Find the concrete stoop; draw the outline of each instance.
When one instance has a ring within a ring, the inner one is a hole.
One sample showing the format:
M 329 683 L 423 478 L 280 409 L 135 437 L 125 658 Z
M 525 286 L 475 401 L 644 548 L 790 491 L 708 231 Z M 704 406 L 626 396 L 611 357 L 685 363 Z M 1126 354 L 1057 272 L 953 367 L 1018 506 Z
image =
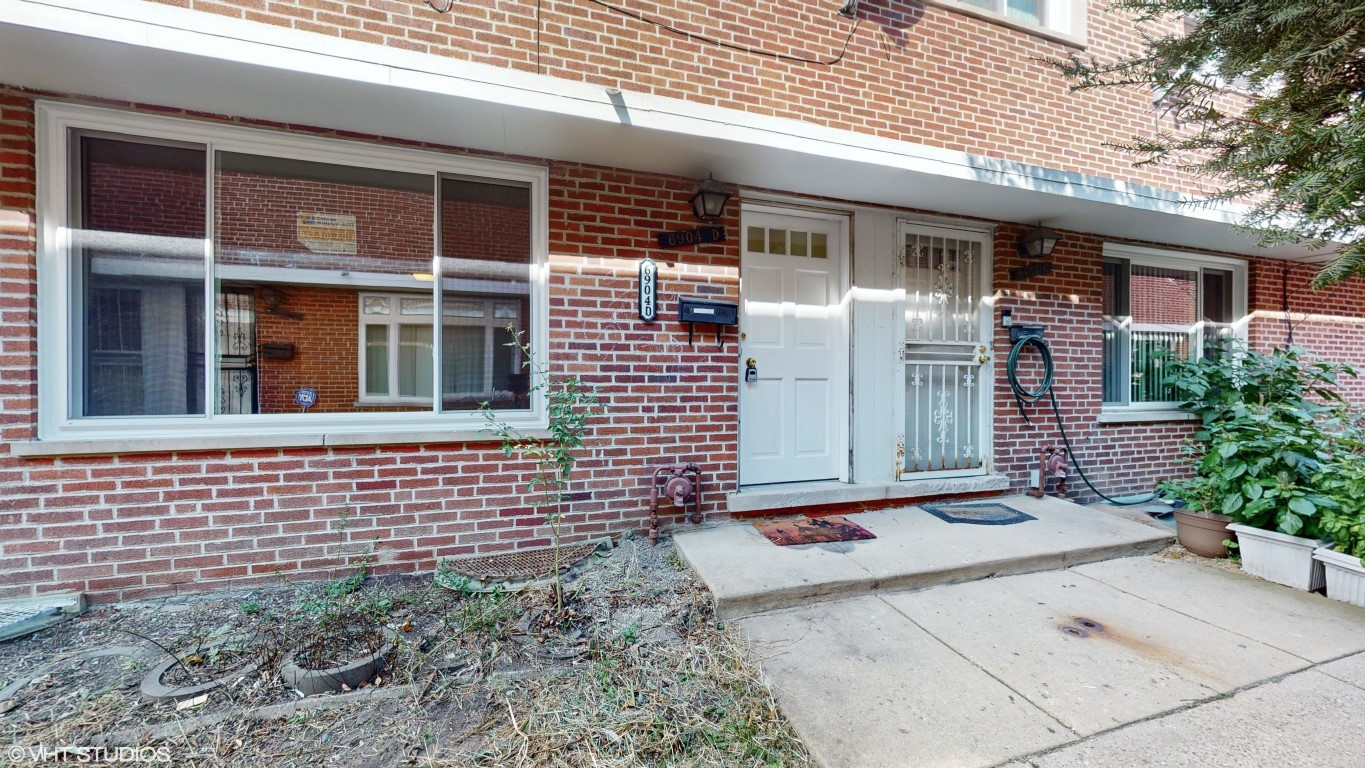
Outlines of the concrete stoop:
M 851 518 L 878 538 L 865 541 L 778 547 L 746 522 L 675 533 L 675 543 L 679 554 L 713 593 L 719 617 L 734 618 L 821 600 L 883 592 L 912 590 L 994 577 L 1070 567 L 1086 563 L 1158 552 L 1175 539 L 1171 532 L 1052 497 L 1038 499 L 1022 495 L 994 499 L 1037 518 L 1013 525 L 950 524 L 914 506 L 855 514 Z

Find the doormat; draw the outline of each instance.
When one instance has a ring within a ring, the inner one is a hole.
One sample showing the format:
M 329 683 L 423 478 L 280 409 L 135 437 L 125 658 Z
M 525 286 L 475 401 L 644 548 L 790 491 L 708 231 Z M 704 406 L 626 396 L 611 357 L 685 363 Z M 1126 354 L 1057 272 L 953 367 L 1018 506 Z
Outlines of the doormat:
M 917 505 L 923 510 L 949 523 L 957 523 L 981 525 L 1009 525 L 1037 519 L 1032 516 L 1000 503 L 977 503 L 973 504 L 923 504 Z
M 858 525 L 850 522 L 842 516 L 826 516 L 817 518 L 799 518 L 795 520 L 753 522 L 754 527 L 764 536 L 778 546 L 784 546 L 875 539 L 875 535 Z

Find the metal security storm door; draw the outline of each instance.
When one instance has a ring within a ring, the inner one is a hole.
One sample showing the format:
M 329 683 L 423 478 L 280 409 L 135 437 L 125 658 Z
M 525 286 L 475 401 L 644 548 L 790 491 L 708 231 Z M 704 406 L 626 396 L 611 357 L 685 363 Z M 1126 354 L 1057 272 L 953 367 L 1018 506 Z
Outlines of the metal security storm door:
M 989 238 L 983 233 L 907 224 L 901 224 L 900 284 L 904 291 L 903 336 L 899 357 L 904 385 L 902 404 L 903 431 L 899 442 L 901 479 L 983 474 L 989 470 L 992 375 L 991 316 Z

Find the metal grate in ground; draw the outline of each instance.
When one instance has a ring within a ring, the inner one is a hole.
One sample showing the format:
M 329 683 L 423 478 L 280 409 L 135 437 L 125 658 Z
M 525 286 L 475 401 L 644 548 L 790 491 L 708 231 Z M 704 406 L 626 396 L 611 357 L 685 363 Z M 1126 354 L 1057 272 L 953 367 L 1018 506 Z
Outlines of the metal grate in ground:
M 554 570 L 555 555 L 553 548 L 542 548 L 447 560 L 446 565 L 449 572 L 477 580 L 504 579 L 525 579 L 551 575 Z M 601 544 L 599 540 L 561 546 L 559 558 L 561 570 L 566 571 L 597 550 Z
M 0 642 L 30 634 L 60 621 L 64 618 L 63 611 L 71 606 L 71 600 L 38 600 L 0 604 Z

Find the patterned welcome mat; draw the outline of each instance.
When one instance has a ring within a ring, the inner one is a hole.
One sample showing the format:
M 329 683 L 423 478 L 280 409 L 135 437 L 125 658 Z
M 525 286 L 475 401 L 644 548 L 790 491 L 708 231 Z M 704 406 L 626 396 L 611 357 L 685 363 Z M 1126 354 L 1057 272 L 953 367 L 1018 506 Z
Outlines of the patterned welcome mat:
M 949 523 L 956 523 L 982 525 L 1009 525 L 1037 519 L 1032 516 L 1001 503 L 965 503 L 961 504 L 918 504 L 920 508 Z
M 875 535 L 858 525 L 850 522 L 842 516 L 827 516 L 815 518 L 800 518 L 795 520 L 777 521 L 761 521 L 752 523 L 756 529 L 776 545 L 782 546 L 876 539 Z

